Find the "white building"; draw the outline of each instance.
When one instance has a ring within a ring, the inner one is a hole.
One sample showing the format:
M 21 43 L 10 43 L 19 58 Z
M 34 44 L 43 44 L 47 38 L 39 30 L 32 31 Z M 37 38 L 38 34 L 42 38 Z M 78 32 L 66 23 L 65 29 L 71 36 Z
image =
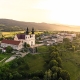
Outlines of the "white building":
M 66 38 L 70 40 L 72 42 L 73 41 L 73 37 L 70 35 L 65 35 L 64 38 Z
M 73 38 L 76 37 L 76 34 L 71 34 L 71 35 Z
M 21 42 L 20 41 L 8 40 L 2 40 L 1 45 L 1 47 L 6 48 L 4 47 L 10 46 L 14 49 L 19 50 L 23 47 Z
M 63 41 L 63 36 L 59 35 L 56 35 L 52 37 L 52 41 L 53 40 L 57 43 L 62 43 Z
M 17 41 L 21 41 L 24 45 L 25 42 L 31 46 L 34 46 L 35 44 L 35 38 L 34 29 L 32 29 L 32 34 L 29 34 L 28 27 L 26 33 L 27 34 L 21 34 L 15 35 L 14 40 Z

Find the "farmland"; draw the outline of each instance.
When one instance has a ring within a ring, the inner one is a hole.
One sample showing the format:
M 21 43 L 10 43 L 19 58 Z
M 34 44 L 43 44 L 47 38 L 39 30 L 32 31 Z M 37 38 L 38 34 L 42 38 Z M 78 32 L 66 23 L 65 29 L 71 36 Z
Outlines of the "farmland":
M 24 33 L 26 31 L 16 31 L 12 32 L 0 32 L 1 36 L 2 34 L 4 38 L 9 37 L 13 37 L 17 34 Z M 35 34 L 40 34 L 44 32 L 40 32 L 36 31 Z M 30 31 L 30 33 L 31 33 L 31 32 Z

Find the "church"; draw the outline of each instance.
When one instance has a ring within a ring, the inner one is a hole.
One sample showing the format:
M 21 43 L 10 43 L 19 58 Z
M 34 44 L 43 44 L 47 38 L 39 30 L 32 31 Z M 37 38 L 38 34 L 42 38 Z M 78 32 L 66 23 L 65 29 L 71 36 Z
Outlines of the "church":
M 18 50 L 22 49 L 25 42 L 31 46 L 34 46 L 35 44 L 35 39 L 34 28 L 32 28 L 31 34 L 29 34 L 29 30 L 28 27 L 25 33 L 26 34 L 18 34 L 14 36 L 14 40 L 6 40 L 6 39 L 1 41 L 1 47 L 5 47 L 10 46 L 14 49 Z
M 35 38 L 34 29 L 33 27 L 31 32 L 33 33 L 29 34 L 29 30 L 28 27 L 25 33 L 26 34 L 19 34 L 15 35 L 14 40 L 17 41 L 21 41 L 24 45 L 25 42 L 31 46 L 34 46 L 35 44 Z

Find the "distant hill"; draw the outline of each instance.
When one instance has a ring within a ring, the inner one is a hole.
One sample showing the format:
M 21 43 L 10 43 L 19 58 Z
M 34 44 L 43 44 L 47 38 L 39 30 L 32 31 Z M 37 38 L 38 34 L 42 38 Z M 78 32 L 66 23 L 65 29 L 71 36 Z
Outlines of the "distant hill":
M 35 29 L 36 30 L 46 30 L 50 31 L 54 30 L 63 31 L 76 31 L 76 30 L 80 31 L 80 27 L 74 28 L 76 27 L 71 27 L 66 25 L 58 24 L 54 24 L 42 23 L 28 22 L 19 21 L 8 19 L 0 19 L 0 30 L 5 31 L 12 31 L 21 30 L 25 30 L 28 26 L 30 30 L 33 26 Z

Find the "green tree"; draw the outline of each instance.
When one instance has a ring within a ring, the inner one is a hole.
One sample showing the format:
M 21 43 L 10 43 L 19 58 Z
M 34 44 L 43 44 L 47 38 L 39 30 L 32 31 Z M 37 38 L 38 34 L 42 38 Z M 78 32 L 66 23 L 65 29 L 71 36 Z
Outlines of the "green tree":
M 55 59 L 59 56 L 58 52 L 52 52 L 50 55 L 51 58 Z
M 65 70 L 61 70 L 60 76 L 61 76 L 63 80 L 70 80 L 70 74 Z
M 38 77 L 33 77 L 32 80 L 40 80 L 40 78 Z
M 65 38 L 64 37 L 63 42 L 68 43 L 71 41 L 67 38 Z
M 73 51 L 75 51 L 75 46 L 72 46 Z
M 61 77 L 57 80 L 63 80 Z
M 2 49 L 0 49 L 0 53 L 2 53 Z
M 57 73 L 54 73 L 52 76 L 52 78 L 53 80 L 57 80 Z
M 62 67 L 62 61 L 60 57 L 57 57 L 56 60 L 58 62 L 58 66 L 61 67 Z
M 18 80 L 23 76 L 21 74 L 16 71 L 15 71 L 11 74 L 13 74 L 13 80 Z
M 51 80 L 52 72 L 50 69 L 49 70 L 45 72 L 44 79 L 45 80 Z
M 57 66 L 53 66 L 51 69 L 53 73 L 58 72 L 58 67 Z
M 13 50 L 14 49 L 10 46 L 8 46 L 7 48 L 6 46 L 6 51 L 7 53 L 11 53 Z
M 59 51 L 58 50 L 55 46 L 49 46 L 49 51 L 50 53 L 55 52 Z
M 14 77 L 13 76 L 12 73 L 9 73 L 9 77 L 8 75 L 9 79 L 10 80 Z
M 28 45 L 27 43 L 27 47 L 30 47 L 29 43 Z
M 54 66 L 58 66 L 58 62 L 55 60 L 51 60 L 49 64 L 50 68 L 52 68 Z
M 27 49 L 27 43 L 25 41 L 23 45 L 25 49 L 26 47 Z

